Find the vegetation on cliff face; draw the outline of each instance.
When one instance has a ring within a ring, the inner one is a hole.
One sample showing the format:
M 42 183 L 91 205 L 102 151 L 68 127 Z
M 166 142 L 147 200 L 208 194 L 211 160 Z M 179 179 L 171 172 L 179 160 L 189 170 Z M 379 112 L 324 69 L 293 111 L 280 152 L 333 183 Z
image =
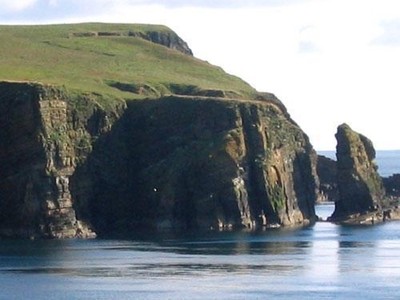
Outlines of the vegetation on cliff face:
M 314 163 L 315 153 L 303 132 L 276 107 L 264 102 L 249 102 L 196 98 L 171 97 L 155 100 L 134 101 L 129 104 L 125 114 L 114 126 L 114 130 L 97 144 L 86 167 L 93 170 L 92 174 L 94 190 L 93 194 L 79 197 L 88 200 L 85 207 L 94 207 L 94 211 L 87 208 L 82 211 L 92 212 L 92 220 L 99 232 L 128 230 L 128 232 L 140 227 L 167 228 L 253 228 L 265 226 L 289 226 L 307 224 L 315 220 L 314 204 L 317 186 Z M 119 147 L 111 149 L 104 146 L 111 144 Z M 103 162 L 106 156 L 111 163 Z
M 0 26 L 0 80 L 29 81 L 36 81 L 57 86 L 64 86 L 79 93 L 86 92 L 108 95 L 110 100 L 117 98 L 131 99 L 175 93 L 171 86 L 193 86 L 202 90 L 218 90 L 232 92 L 239 97 L 251 98 L 255 90 L 237 77 L 226 74 L 221 68 L 213 66 L 190 55 L 190 49 L 175 33 L 165 26 L 147 25 L 89 23 L 85 24 L 22 26 Z
M 123 110 L 124 106 L 104 110 L 93 101 L 85 100 L 84 96 L 80 99 L 71 100 L 68 93 L 55 87 L 32 83 L 8 83 L 2 82 L 0 86 L 0 169 L 0 235 L 12 236 L 60 238 L 80 236 L 85 237 L 93 236 L 92 232 L 81 219 L 77 219 L 74 204 L 75 200 L 71 193 L 70 178 L 75 172 L 76 167 L 84 163 L 91 152 L 94 143 L 97 138 L 111 129 L 111 125 L 119 116 L 119 112 Z M 85 108 L 77 107 L 75 101 L 79 101 Z
M 318 187 L 316 172 L 316 155 L 305 134 L 290 117 L 282 103 L 272 94 L 257 92 L 243 81 L 193 57 L 185 42 L 166 27 L 145 25 L 78 24 L 47 26 L 0 26 L 0 48 L 0 79 L 8 80 L 0 83 L 0 235 L 60 238 L 79 236 L 92 237 L 91 223 L 99 234 L 126 233 L 139 228 L 214 228 L 286 226 L 308 224 L 315 220 L 314 204 Z

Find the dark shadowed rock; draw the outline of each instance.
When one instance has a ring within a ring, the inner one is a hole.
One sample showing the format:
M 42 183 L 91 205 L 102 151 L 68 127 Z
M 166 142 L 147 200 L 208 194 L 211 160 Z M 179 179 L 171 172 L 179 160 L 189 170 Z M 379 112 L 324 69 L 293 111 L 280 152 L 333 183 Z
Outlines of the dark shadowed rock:
M 335 203 L 335 210 L 330 220 L 337 221 L 346 220 L 363 215 L 374 220 L 379 220 L 382 210 L 386 205 L 385 196 L 385 192 L 382 181 L 377 171 L 377 167 L 374 161 L 375 157 L 375 151 L 371 141 L 364 136 L 354 131 L 347 125 L 347 124 L 343 124 L 338 127 L 336 135 L 337 143 L 337 180 L 339 196 L 339 200 Z
M 176 33 L 172 32 L 165 33 L 161 33 L 157 31 L 151 31 L 153 32 L 148 32 L 144 38 L 145 38 L 151 41 L 179 51 L 188 55 L 193 55 L 193 53 L 186 42 L 179 37 Z
M 172 96 L 154 100 L 137 100 L 106 108 L 99 105 L 101 95 L 69 95 L 66 91 L 35 83 L 0 83 L 0 234 L 10 236 L 60 238 L 93 236 L 92 228 L 101 235 L 126 234 L 142 228 L 219 228 L 224 229 L 246 227 L 291 226 L 307 224 L 315 220 L 314 205 L 318 189 L 318 180 L 316 174 L 316 154 L 304 133 L 275 102 L 254 100 L 247 101 L 217 98 Z M 97 101 L 89 101 L 88 97 L 97 97 Z
M 337 170 L 336 161 L 327 157 L 318 154 L 317 168 L 317 172 L 320 182 L 320 194 L 318 200 L 319 202 L 330 201 L 336 202 L 338 200 L 337 179 Z
M 66 100 L 66 96 L 61 90 L 39 84 L 23 83 L 9 83 L 1 82 L 0 87 L 0 196 L 0 235 L 6 236 L 58 238 L 85 237 L 94 237 L 95 235 L 86 224 L 77 218 L 70 187 L 70 179 L 78 162 L 86 156 L 87 150 L 83 152 L 84 142 L 88 139 L 83 124 L 79 126 L 71 113 L 71 109 Z M 89 115 L 93 108 L 87 107 Z M 90 148 L 90 143 L 86 143 L 86 147 Z
M 140 228 L 174 228 L 187 229 L 206 228 L 223 229 L 247 227 L 252 228 L 267 226 L 290 226 L 308 224 L 315 220 L 314 203 L 316 197 L 317 183 L 315 168 L 316 155 L 303 132 L 274 105 L 260 101 L 247 101 L 225 100 L 213 98 L 179 97 L 172 96 L 156 100 L 135 101 L 129 104 L 126 113 L 114 126 L 112 133 L 99 141 L 88 161 L 88 167 L 93 170 L 94 194 L 87 198 L 94 211 L 92 221 L 100 233 L 130 231 Z M 111 159 L 112 164 L 101 163 L 106 158 Z
M 394 174 L 388 177 L 384 177 L 382 178 L 387 194 L 388 195 L 392 197 L 399 198 L 400 196 L 400 174 Z

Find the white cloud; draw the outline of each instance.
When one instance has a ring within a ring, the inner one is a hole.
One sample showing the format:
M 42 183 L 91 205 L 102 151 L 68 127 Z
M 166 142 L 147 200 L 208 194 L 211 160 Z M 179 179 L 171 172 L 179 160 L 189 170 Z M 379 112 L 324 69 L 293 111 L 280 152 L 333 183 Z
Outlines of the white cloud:
M 400 46 L 400 19 L 395 19 L 397 20 L 383 21 L 381 24 L 382 33 L 373 41 L 373 44 L 387 46 Z
M 0 0 L 0 6 L 3 12 L 11 12 L 20 11 L 28 8 L 33 5 L 38 1 L 36 0 L 17 0 L 19 1 L 11 0 Z

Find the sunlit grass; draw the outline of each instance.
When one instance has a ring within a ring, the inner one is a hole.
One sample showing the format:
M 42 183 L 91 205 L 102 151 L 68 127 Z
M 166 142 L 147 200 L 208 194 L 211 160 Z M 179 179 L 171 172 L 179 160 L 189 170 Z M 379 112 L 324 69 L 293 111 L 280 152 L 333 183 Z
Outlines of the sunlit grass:
M 194 85 L 204 89 L 216 89 L 236 92 L 237 94 L 246 96 L 251 95 L 254 91 L 249 85 L 238 78 L 227 74 L 221 69 L 201 60 L 140 38 L 125 36 L 101 37 L 76 37 L 71 34 L 79 32 L 102 31 L 113 32 L 117 31 L 125 33 L 132 31 L 138 32 L 155 31 L 169 31 L 165 26 L 147 25 L 107 24 L 91 23 L 89 24 L 25 26 L 0 26 L 0 80 L 34 81 L 63 86 L 69 89 L 90 92 L 104 93 L 118 98 L 139 98 L 144 96 L 121 91 L 108 85 L 109 81 L 138 84 L 146 84 L 159 89 L 161 94 L 166 91 L 165 87 L 172 83 L 179 84 Z

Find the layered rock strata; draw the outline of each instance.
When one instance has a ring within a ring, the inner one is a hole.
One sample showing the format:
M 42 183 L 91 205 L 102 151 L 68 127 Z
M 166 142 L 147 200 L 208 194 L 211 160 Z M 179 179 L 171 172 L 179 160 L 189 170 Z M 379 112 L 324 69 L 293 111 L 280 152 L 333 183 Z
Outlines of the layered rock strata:
M 86 155 L 91 152 L 92 140 L 95 136 L 109 129 L 104 118 L 98 118 L 96 108 L 90 105 L 90 101 L 86 101 L 86 115 L 82 116 L 68 101 L 68 96 L 58 89 L 33 83 L 9 83 L 1 82 L 0 87 L 0 229 L 0 234 L 4 236 L 39 237 L 51 238 L 94 237 L 95 233 L 81 220 L 77 219 L 70 187 L 70 178 L 74 174 L 76 166 L 86 160 Z M 91 123 L 100 123 L 102 128 L 96 128 L 97 132 L 90 132 Z M 84 96 L 80 101 L 85 102 Z
M 11 236 L 62 238 L 79 236 L 86 237 L 94 236 L 92 229 L 102 235 L 131 233 L 139 228 L 176 228 L 185 229 L 290 226 L 308 224 L 315 220 L 314 204 L 318 189 L 318 180 L 316 174 L 316 155 L 306 136 L 292 120 L 277 99 L 272 101 L 260 96 L 259 100 L 248 101 L 218 98 L 173 96 L 152 100 L 138 100 L 107 107 L 100 105 L 99 95 L 82 95 L 73 97 L 64 91 L 53 87 L 30 83 L 0 83 L 0 234 Z

